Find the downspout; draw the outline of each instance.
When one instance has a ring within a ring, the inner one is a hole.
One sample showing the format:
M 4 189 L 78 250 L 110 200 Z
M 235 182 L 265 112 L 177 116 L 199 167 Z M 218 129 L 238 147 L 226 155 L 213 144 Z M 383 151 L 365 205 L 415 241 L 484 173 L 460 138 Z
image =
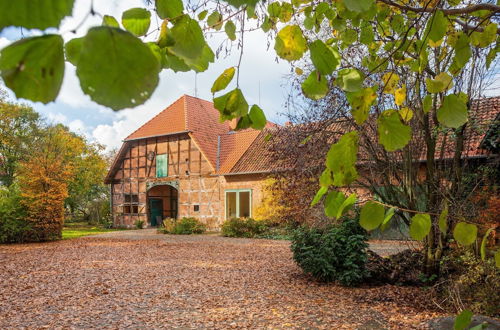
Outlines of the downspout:
M 111 183 L 110 186 L 110 207 L 112 222 L 114 228 L 115 225 L 114 221 L 114 217 L 113 200 L 113 183 Z

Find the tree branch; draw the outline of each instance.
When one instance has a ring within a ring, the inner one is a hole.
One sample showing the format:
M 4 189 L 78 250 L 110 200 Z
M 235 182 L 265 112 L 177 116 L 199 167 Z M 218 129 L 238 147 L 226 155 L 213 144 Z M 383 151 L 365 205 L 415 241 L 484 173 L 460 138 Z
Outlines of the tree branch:
M 431 13 L 437 10 L 441 10 L 445 15 L 454 15 L 469 14 L 476 11 L 481 10 L 487 10 L 491 11 L 495 13 L 500 12 L 500 6 L 494 4 L 488 3 L 481 3 L 460 8 L 452 8 L 448 9 L 436 8 L 437 7 L 431 8 L 414 7 L 397 3 L 391 0 L 376 0 L 386 4 L 393 7 L 396 7 L 404 11 L 410 11 L 420 13 L 425 13 L 423 12 Z

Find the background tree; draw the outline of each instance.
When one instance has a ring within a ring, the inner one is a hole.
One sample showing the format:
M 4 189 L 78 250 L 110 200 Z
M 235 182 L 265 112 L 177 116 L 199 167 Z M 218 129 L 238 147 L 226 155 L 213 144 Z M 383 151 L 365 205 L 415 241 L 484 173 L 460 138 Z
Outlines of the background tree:
M 36 136 L 40 123 L 40 119 L 38 114 L 32 108 L 25 105 L 14 103 L 7 101 L 6 97 L 0 97 L 0 182 L 7 186 L 12 184 L 15 178 L 17 167 L 19 162 L 26 159 L 29 154 L 29 148 L 30 144 Z

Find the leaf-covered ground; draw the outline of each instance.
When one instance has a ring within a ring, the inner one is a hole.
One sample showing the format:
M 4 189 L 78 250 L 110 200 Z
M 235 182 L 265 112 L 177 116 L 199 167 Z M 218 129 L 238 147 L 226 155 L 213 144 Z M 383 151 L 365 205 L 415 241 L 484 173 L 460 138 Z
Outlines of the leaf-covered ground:
M 70 240 L 40 244 L 0 246 L 0 328 L 102 328 L 139 328 L 288 328 L 417 328 L 422 327 L 425 321 L 436 316 L 424 289 L 390 286 L 363 288 L 344 288 L 331 284 L 317 284 L 302 274 L 292 261 L 288 241 L 233 239 L 207 235 L 199 236 L 171 236 L 157 235 L 150 231 L 143 231 L 145 235 L 137 235 L 132 230 Z

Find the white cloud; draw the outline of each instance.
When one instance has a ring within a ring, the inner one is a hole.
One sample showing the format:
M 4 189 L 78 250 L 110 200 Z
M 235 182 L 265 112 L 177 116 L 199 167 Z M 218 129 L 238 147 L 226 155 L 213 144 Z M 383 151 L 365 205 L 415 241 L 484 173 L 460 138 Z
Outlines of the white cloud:
M 8 39 L 4 37 L 0 37 L 0 49 L 4 48 L 6 46 L 12 42 Z

